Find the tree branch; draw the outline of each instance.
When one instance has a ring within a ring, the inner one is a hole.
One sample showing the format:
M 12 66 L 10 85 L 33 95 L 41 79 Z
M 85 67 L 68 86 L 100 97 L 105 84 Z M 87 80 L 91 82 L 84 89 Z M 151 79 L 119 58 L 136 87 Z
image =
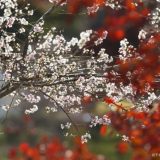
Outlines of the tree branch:
M 8 95 L 14 91 L 19 88 L 20 84 L 16 84 L 12 86 L 10 86 L 10 85 L 3 90 L 0 90 L 0 98 L 2 98 Z
M 59 105 L 56 100 L 47 94 L 42 91 L 40 91 L 41 93 L 51 99 L 56 103 L 57 107 L 59 107 L 66 115 L 70 121 L 73 125 L 79 135 L 80 135 L 80 134 L 79 130 L 77 126 L 74 122 L 69 115 L 70 114 L 66 112 L 64 108 Z
M 22 55 L 23 59 L 24 59 L 27 53 L 29 42 L 29 36 L 30 32 L 32 32 L 36 24 L 38 24 L 40 21 L 45 19 L 48 15 L 52 13 L 55 8 L 56 7 L 64 1 L 62 0 L 58 3 L 58 4 L 53 6 L 46 11 L 34 24 L 31 29 L 27 32 L 27 34 L 23 49 Z

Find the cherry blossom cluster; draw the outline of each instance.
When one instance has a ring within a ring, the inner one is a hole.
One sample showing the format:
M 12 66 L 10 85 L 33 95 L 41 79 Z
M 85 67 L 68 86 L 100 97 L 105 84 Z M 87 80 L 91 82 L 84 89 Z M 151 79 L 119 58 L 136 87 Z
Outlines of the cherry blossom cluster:
M 81 142 L 83 143 L 87 143 L 90 138 L 91 140 L 91 135 L 89 133 L 85 133 L 85 134 L 81 136 Z
M 91 128 L 94 127 L 98 125 L 108 125 L 112 122 L 111 121 L 107 116 L 108 115 L 105 115 L 101 118 L 100 118 L 97 116 L 96 116 L 93 118 L 92 118 L 90 126 Z
M 11 96 L 11 103 L 1 106 L 5 111 L 9 111 L 10 108 L 17 106 L 23 101 L 28 102 L 31 107 L 27 107 L 25 111 L 26 114 L 31 114 L 36 112 L 40 103 L 45 99 L 50 102 L 45 107 L 48 112 L 56 112 L 61 110 L 67 114 L 72 114 L 83 113 L 84 105 L 83 101 L 84 97 L 92 97 L 91 102 L 96 102 L 97 99 L 102 100 L 105 96 L 113 101 L 106 101 L 111 109 L 112 110 L 120 107 L 124 111 L 129 110 L 119 102 L 122 100 L 127 100 L 130 104 L 129 108 L 135 108 L 139 111 L 146 109 L 146 106 L 151 104 L 155 100 L 160 98 L 160 95 L 149 88 L 146 88 L 146 94 L 137 96 L 137 92 L 133 87 L 131 81 L 127 84 L 115 81 L 120 75 L 119 70 L 120 66 L 115 63 L 118 60 L 124 63 L 134 57 L 137 59 L 143 59 L 136 49 L 131 45 L 126 38 L 120 41 L 119 56 L 118 58 L 109 55 L 103 47 L 99 51 L 95 50 L 95 47 L 103 43 L 107 36 L 108 32 L 104 30 L 101 32 L 90 30 L 88 30 L 81 32 L 79 37 L 74 37 L 67 41 L 61 31 L 53 27 L 48 30 L 45 27 L 45 19 L 47 15 L 53 11 L 55 6 L 63 3 L 66 1 L 54 0 L 50 0 L 53 6 L 33 24 L 30 23 L 29 18 L 35 13 L 29 9 L 29 3 L 23 9 L 19 9 L 18 1 L 14 0 L 0 0 L 0 8 L 3 14 L 0 18 L 0 72 L 2 76 L 2 83 L 0 91 L 0 98 L 4 98 L 7 96 Z M 96 117 L 92 119 L 90 127 L 93 127 L 97 125 L 107 125 L 111 123 L 109 118 L 105 116 L 101 118 Z M 152 14 L 152 23 L 158 30 L 159 18 L 159 9 L 156 9 Z M 143 42 L 146 38 L 147 32 L 142 29 L 139 33 L 138 38 Z M 105 5 L 115 8 L 115 6 L 120 6 L 113 0 L 107 1 Z M 93 6 L 88 8 L 89 13 L 97 12 L 100 6 Z M 89 133 L 82 136 L 82 142 L 87 142 L 91 137 Z M 68 123 L 65 125 L 61 125 L 61 129 L 69 129 L 72 125 Z M 133 75 L 129 70 L 125 76 L 130 80 Z M 115 78 L 111 79 L 110 75 Z
M 12 53 L 16 51 L 16 52 L 19 51 L 21 46 L 19 46 L 19 44 L 17 41 L 17 37 L 18 35 L 22 35 L 25 31 L 25 28 L 30 25 L 28 21 L 28 19 L 29 17 L 33 15 L 33 10 L 29 9 L 30 8 L 30 4 L 26 4 L 26 6 L 22 9 L 18 7 L 20 7 L 17 2 L 17 0 L 1 0 L 0 3 L 0 9 L 2 12 L 0 16 L 0 26 L 1 30 L 0 45 L 1 57 L 10 55 L 14 54 L 13 55 L 16 53 Z M 17 29 L 13 31 L 12 30 L 12 29 L 16 24 L 17 28 Z M 27 15 L 28 18 L 26 18 Z M 1 65 L 0 67 L 2 67 Z
M 125 61 L 126 60 L 131 57 L 132 57 L 132 56 L 136 49 L 131 45 L 129 43 L 127 39 L 126 38 L 120 41 L 120 43 L 119 53 L 120 53 L 119 57 L 120 59 Z
M 100 2 L 100 4 L 94 3 L 93 6 L 87 7 L 87 14 L 90 15 L 91 15 L 98 12 L 101 7 L 102 6 L 109 7 L 113 9 L 120 9 L 122 7 L 120 3 L 120 1 L 112 0 L 105 0 L 107 1 L 103 1 L 105 2 L 101 4 Z
M 154 8 L 156 9 L 152 12 L 150 16 L 151 16 L 151 22 L 152 26 L 153 26 L 158 29 L 160 24 L 160 8 Z
M 101 8 L 102 7 L 109 7 L 113 9 L 120 9 L 122 7 L 121 2 L 122 4 L 122 0 L 118 1 L 114 0 L 104 0 L 103 2 L 103 0 L 99 2 L 95 0 L 91 0 L 93 1 L 93 4 L 87 7 L 87 14 L 90 15 L 97 13 Z M 49 0 L 50 3 L 55 4 L 60 4 L 62 6 L 67 4 L 68 0 Z

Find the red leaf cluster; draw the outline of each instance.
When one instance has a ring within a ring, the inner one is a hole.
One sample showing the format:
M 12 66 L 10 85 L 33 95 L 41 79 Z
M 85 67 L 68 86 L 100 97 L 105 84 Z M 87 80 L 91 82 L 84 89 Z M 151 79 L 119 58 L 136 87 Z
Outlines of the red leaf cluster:
M 36 160 L 40 160 L 44 159 L 49 160 L 76 160 L 80 159 L 85 160 L 98 160 L 98 157 L 90 152 L 86 144 L 82 144 L 80 138 L 76 138 L 74 142 L 74 147 L 72 150 L 68 149 L 56 138 L 50 139 L 46 137 L 43 137 L 39 143 L 34 146 L 29 145 L 29 143 L 24 142 L 20 144 L 19 143 L 19 147 L 10 149 L 9 153 L 8 154 L 8 159 L 13 160 L 29 160 L 27 159 Z

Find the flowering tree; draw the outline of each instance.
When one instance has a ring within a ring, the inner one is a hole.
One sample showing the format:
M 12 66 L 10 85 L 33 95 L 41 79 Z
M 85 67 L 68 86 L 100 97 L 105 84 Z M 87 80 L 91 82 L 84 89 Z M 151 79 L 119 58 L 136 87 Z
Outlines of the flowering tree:
M 105 102 L 112 112 L 119 114 L 126 115 L 132 111 L 136 113 L 143 112 L 150 113 L 151 109 L 149 107 L 155 100 L 159 100 L 159 83 L 160 65 L 159 49 L 160 37 L 159 28 L 160 20 L 159 0 L 154 2 L 155 6 L 152 10 L 150 7 L 149 0 L 121 0 L 117 1 L 111 0 L 90 0 L 86 1 L 82 0 L 75 1 L 69 0 L 50 0 L 51 6 L 34 24 L 30 20 L 34 15 L 34 10 L 30 9 L 30 4 L 27 3 L 23 8 L 16 0 L 0 0 L 0 62 L 1 79 L 0 98 L 2 99 L 7 96 L 11 96 L 11 101 L 1 107 L 8 113 L 10 109 L 20 105 L 21 101 L 25 101 L 29 104 L 25 111 L 25 114 L 31 114 L 37 111 L 39 103 L 45 98 L 50 102 L 50 106 L 45 106 L 48 111 L 56 112 L 60 109 L 66 114 L 70 122 L 61 125 L 62 129 L 69 129 L 72 124 L 79 134 L 79 129 L 72 119 L 70 115 L 82 113 L 85 105 L 99 101 Z M 69 12 L 76 14 L 81 8 L 85 8 L 88 15 L 93 17 L 102 8 L 109 7 L 114 11 L 124 10 L 126 16 L 116 17 L 114 21 L 107 17 L 109 21 L 105 20 L 105 25 L 94 31 L 89 29 L 81 33 L 79 38 L 72 38 L 68 41 L 58 29 L 54 27 L 45 29 L 46 17 L 53 12 L 56 7 L 64 7 Z M 125 28 L 126 23 L 139 23 L 142 19 L 147 21 L 143 27 L 139 29 L 139 36 L 138 34 L 139 44 L 135 48 L 125 37 Z M 106 53 L 106 49 L 100 46 L 107 37 L 116 40 L 120 40 L 120 47 L 118 52 L 118 56 L 113 56 Z M 89 127 L 93 127 L 97 125 L 109 125 L 112 121 L 107 114 L 102 117 L 92 116 Z M 82 142 L 87 142 L 91 137 L 88 132 L 81 136 Z M 112 28 L 117 24 L 122 27 L 118 28 Z M 128 137 L 123 136 L 124 140 L 128 140 Z M 100 47 L 99 51 L 96 50 L 99 45 Z M 123 103 L 126 101 L 127 105 Z

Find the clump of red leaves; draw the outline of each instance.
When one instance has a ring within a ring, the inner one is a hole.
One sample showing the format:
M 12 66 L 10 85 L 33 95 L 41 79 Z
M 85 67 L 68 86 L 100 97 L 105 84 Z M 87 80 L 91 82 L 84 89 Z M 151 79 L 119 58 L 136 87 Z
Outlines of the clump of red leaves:
M 160 105 L 156 107 L 156 109 L 152 112 L 147 113 L 145 112 L 137 112 L 133 110 L 129 111 L 125 113 L 113 112 L 111 112 L 107 114 L 111 119 L 112 123 L 112 127 L 117 130 L 120 134 L 125 135 L 129 137 L 129 143 L 127 144 L 130 144 L 133 150 L 133 156 L 132 160 L 152 160 L 153 158 L 153 154 L 160 154 Z M 126 153 L 128 147 L 126 143 L 126 142 L 122 142 L 118 144 L 118 151 L 121 153 Z
M 11 160 L 43 160 L 41 159 L 50 160 L 79 160 L 77 159 L 86 160 L 98 160 L 98 157 L 89 151 L 89 150 L 86 144 L 82 144 L 80 138 L 76 138 L 74 142 L 74 148 L 71 150 L 67 148 L 56 138 L 50 139 L 46 137 L 43 137 L 40 142 L 34 146 L 32 146 L 28 143 L 24 142 L 20 144 L 19 145 L 17 148 L 11 148 L 8 154 L 8 159 Z
M 118 142 L 117 149 L 120 154 L 124 154 L 128 152 L 128 146 L 129 146 L 127 142 L 120 142 L 119 144 Z
M 128 58 L 127 61 L 121 60 L 117 60 L 117 64 L 120 68 L 117 68 L 118 76 L 113 74 L 111 71 L 107 76 L 110 80 L 117 83 L 117 84 L 121 82 L 125 85 L 131 83 L 131 84 L 133 88 L 137 93 L 138 94 L 145 94 L 149 91 L 154 89 L 156 92 L 160 87 L 160 80 L 159 82 L 160 74 L 160 68 L 159 53 L 160 37 L 160 33 L 156 33 L 156 34 L 150 37 L 151 38 L 146 38 L 146 40 L 140 43 L 138 48 L 136 48 L 136 52 L 134 53 L 133 51 L 132 57 Z M 130 71 L 131 76 L 127 76 L 128 71 L 129 73 Z M 140 58 L 137 58 L 137 52 L 138 54 Z M 106 102 L 109 103 L 108 100 L 106 98 Z

